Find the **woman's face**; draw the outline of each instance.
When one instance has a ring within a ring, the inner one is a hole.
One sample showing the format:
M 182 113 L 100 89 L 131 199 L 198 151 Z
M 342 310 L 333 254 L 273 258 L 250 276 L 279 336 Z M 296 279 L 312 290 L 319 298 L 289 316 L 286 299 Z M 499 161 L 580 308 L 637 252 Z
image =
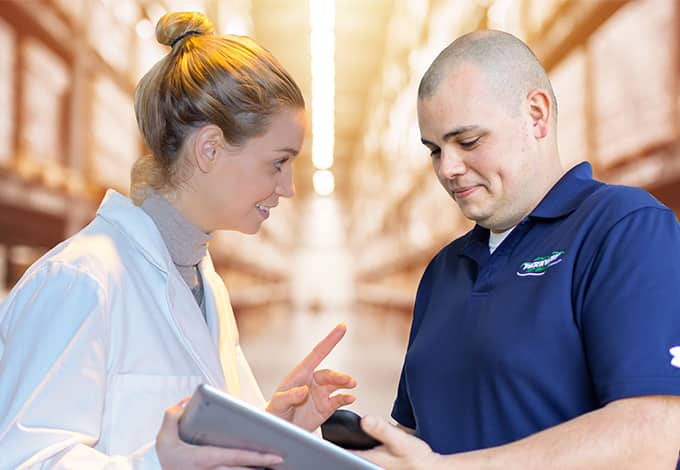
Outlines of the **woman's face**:
M 202 217 L 198 224 L 205 232 L 221 229 L 253 234 L 258 231 L 262 222 L 268 218 L 272 209 L 277 206 L 280 197 L 291 197 L 295 194 L 292 178 L 292 161 L 301 150 L 305 129 L 305 110 L 293 108 L 284 108 L 271 117 L 270 125 L 265 134 L 250 139 L 240 146 L 231 146 L 222 139 L 216 150 L 214 166 L 200 181 L 201 187 L 195 188 L 201 195 L 200 199 Z

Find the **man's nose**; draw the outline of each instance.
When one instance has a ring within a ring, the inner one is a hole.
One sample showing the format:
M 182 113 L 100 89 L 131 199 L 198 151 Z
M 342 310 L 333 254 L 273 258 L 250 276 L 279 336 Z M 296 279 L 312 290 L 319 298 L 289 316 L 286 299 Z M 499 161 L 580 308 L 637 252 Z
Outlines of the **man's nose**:
M 454 149 L 445 147 L 441 151 L 438 173 L 443 178 L 449 179 L 462 174 L 466 171 L 466 165 L 464 159 L 460 153 Z

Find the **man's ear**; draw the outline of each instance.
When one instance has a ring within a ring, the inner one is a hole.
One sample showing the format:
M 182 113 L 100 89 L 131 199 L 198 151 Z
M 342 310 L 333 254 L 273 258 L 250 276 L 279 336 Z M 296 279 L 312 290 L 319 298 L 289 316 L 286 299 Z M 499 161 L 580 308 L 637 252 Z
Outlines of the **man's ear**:
M 539 88 L 531 91 L 527 96 L 527 101 L 529 108 L 529 114 L 531 121 L 533 134 L 536 139 L 542 139 L 549 135 L 551 125 L 553 109 L 554 105 L 550 96 L 545 90 Z
M 217 158 L 217 152 L 222 148 L 223 132 L 219 127 L 213 124 L 208 124 L 198 129 L 194 135 L 192 152 L 193 159 L 201 172 L 208 173 L 212 168 Z

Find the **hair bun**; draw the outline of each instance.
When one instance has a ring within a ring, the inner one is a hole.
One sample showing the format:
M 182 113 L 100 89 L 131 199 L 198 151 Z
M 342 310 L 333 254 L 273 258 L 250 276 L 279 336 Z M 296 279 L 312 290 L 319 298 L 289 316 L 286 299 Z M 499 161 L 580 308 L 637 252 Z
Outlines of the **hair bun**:
M 157 41 L 162 44 L 173 47 L 178 42 L 190 35 L 214 34 L 215 30 L 213 24 L 207 16 L 198 12 L 171 12 L 162 16 L 157 23 L 155 32 Z

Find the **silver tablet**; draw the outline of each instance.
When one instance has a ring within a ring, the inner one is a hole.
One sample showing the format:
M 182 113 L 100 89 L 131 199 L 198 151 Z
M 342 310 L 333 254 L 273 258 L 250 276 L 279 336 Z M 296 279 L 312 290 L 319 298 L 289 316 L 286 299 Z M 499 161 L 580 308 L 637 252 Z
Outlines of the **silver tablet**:
M 203 384 L 198 387 L 185 408 L 179 422 L 180 437 L 186 442 L 198 445 L 208 445 L 249 450 L 280 455 L 284 458 L 284 462 L 271 468 L 278 470 L 381 470 L 377 466 L 280 418 L 239 400 L 207 384 Z

